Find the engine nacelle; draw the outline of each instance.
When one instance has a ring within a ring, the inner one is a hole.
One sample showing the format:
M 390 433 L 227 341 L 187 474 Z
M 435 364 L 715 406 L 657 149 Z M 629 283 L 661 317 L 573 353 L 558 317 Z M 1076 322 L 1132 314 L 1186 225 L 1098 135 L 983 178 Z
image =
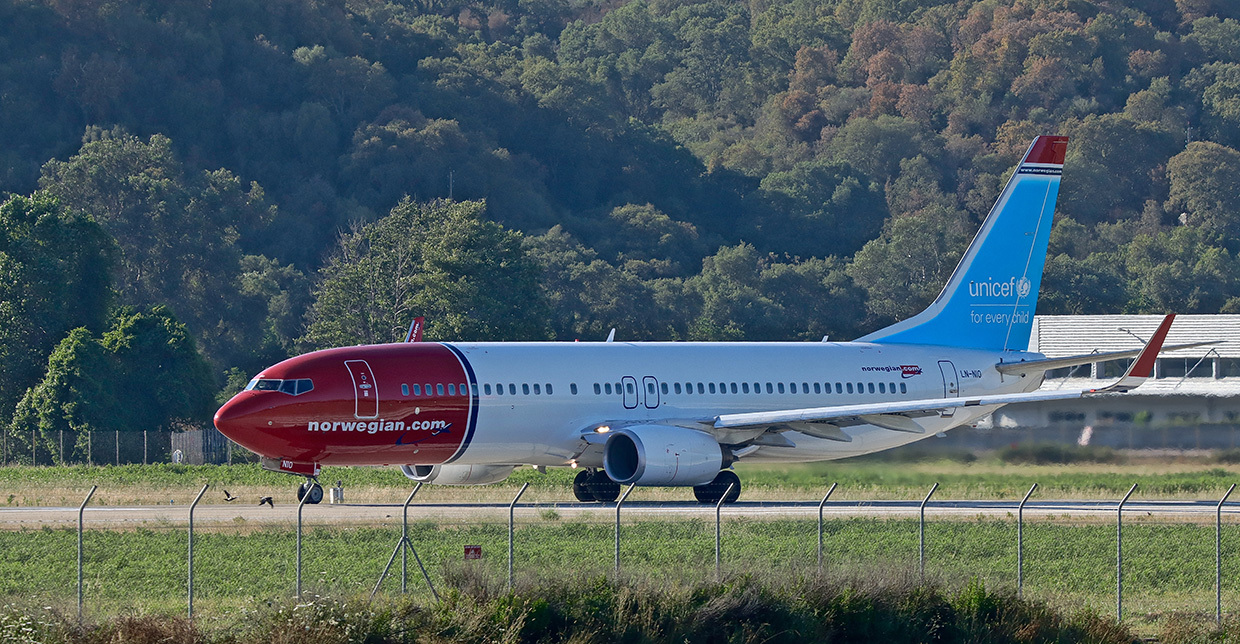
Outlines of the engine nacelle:
M 643 425 L 615 430 L 608 438 L 604 448 L 604 469 L 610 478 L 622 484 L 634 483 L 650 486 L 695 486 L 711 482 L 719 473 L 723 464 L 723 450 L 715 439 L 704 432 L 678 427 L 655 425 Z
M 516 467 L 512 465 L 463 465 L 404 465 L 400 466 L 401 471 L 409 478 L 415 481 L 440 485 L 483 485 L 499 482 L 507 478 Z

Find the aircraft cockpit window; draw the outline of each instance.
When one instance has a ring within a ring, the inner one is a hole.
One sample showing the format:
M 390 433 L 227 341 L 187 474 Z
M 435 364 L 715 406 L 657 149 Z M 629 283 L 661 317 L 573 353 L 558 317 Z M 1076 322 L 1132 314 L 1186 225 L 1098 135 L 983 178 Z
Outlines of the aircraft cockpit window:
M 297 381 L 295 380 L 284 380 L 280 388 L 280 391 L 287 394 L 296 395 Z
M 251 389 L 261 391 L 272 391 L 279 390 L 283 381 L 278 379 L 253 379 L 247 389 L 247 391 Z

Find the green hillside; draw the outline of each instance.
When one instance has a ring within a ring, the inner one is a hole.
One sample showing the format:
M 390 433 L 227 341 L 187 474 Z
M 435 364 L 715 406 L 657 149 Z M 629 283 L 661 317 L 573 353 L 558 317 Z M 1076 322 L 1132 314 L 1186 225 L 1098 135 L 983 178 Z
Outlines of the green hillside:
M 481 0 L 1 0 L 0 5 L 0 194 L 0 421 L 16 431 L 123 427 L 138 430 L 207 421 L 214 401 L 275 360 L 324 345 L 396 340 L 414 315 L 427 315 L 427 339 L 601 339 L 614 326 L 622 339 L 844 340 L 913 313 L 934 297 L 1033 135 L 1056 132 L 1072 136 L 1039 313 L 1240 313 L 1240 151 L 1240 6 L 1226 0 L 779 0 L 727 1 Z M 150 361 L 153 346 L 190 365 L 172 374 L 149 409 L 90 409 L 90 401 L 122 398 L 125 377 Z

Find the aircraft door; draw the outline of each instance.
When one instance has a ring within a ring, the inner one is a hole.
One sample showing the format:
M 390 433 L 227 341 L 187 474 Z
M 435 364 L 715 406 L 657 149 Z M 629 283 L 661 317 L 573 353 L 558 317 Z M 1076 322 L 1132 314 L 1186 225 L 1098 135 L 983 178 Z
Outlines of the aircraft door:
M 959 396 L 959 390 L 958 375 L 953 363 L 947 360 L 939 360 L 938 364 L 943 380 L 943 384 L 944 398 L 954 398 Z M 955 408 L 942 411 L 940 416 L 952 416 Z
M 643 377 L 644 396 L 643 401 L 647 409 L 657 409 L 660 403 L 659 388 L 659 384 L 657 378 L 650 376 Z
M 378 394 L 375 377 L 367 362 L 363 360 L 350 360 L 345 362 L 353 381 L 355 398 L 355 418 L 378 418 Z
M 623 398 L 623 404 L 626 409 L 635 409 L 638 405 L 638 398 L 639 394 L 636 379 L 631 376 L 625 376 L 622 378 Z

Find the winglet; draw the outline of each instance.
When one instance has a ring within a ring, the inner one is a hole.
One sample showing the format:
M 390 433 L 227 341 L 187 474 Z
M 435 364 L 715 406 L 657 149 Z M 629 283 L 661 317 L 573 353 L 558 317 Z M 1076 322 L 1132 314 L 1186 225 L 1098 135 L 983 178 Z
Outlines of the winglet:
M 1155 362 L 1176 315 L 1168 313 L 1142 351 L 1137 355 L 1129 369 L 1119 381 L 1107 387 L 1090 391 L 1092 393 L 1125 392 L 1142 384 L 1152 376 Z
M 414 319 L 405 338 L 405 342 L 422 342 L 424 317 L 419 316 Z

